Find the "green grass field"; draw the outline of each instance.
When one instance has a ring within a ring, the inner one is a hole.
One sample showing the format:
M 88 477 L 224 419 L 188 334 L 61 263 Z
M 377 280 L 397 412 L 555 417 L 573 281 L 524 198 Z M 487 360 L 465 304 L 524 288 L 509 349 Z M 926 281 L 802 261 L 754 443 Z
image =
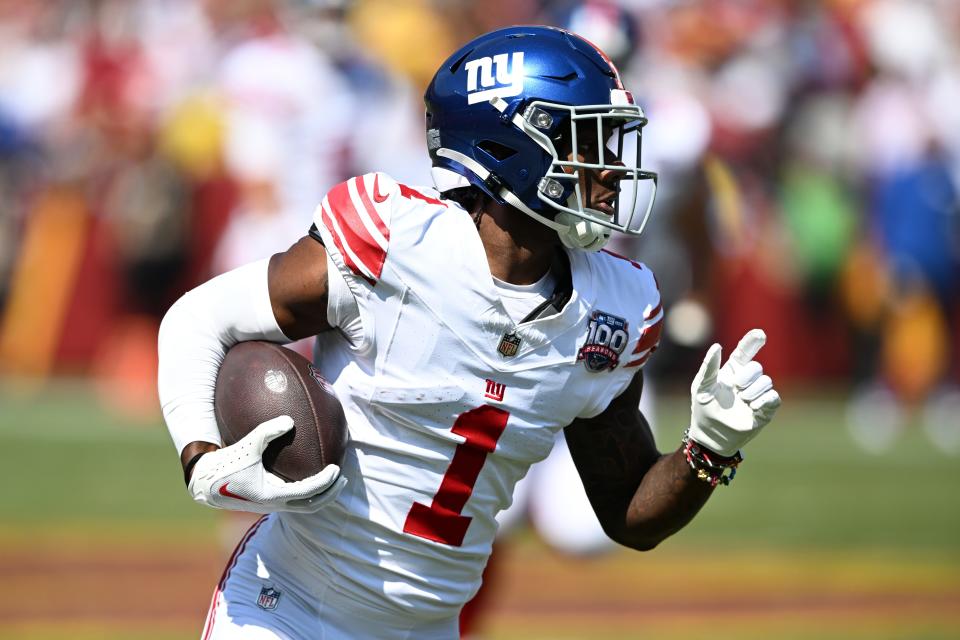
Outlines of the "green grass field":
M 862 454 L 852 444 L 842 424 L 843 403 L 834 398 L 786 393 L 786 403 L 769 430 L 749 446 L 745 463 L 732 487 L 719 489 L 702 514 L 689 527 L 651 553 L 618 552 L 593 560 L 560 559 L 528 532 L 521 532 L 507 550 L 485 637 L 498 640 L 559 639 L 681 638 L 733 630 L 738 638 L 960 638 L 960 506 L 957 460 L 933 448 L 920 428 L 907 429 L 889 454 Z M 141 638 L 169 640 L 196 637 L 227 548 L 220 516 L 189 501 L 179 477 L 179 465 L 161 421 L 135 422 L 106 414 L 82 386 L 59 386 L 26 396 L 0 388 L 1 565 L 0 638 Z M 662 433 L 658 435 L 664 449 L 677 441 L 686 416 L 685 400 L 680 396 L 660 401 Z

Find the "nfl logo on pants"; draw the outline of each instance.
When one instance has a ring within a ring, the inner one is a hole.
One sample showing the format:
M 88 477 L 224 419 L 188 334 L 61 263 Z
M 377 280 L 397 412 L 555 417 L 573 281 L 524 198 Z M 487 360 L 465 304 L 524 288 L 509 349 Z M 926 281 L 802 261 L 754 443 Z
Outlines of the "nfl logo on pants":
M 270 587 L 263 587 L 257 600 L 257 605 L 264 610 L 272 610 L 276 609 L 281 593 L 277 590 Z

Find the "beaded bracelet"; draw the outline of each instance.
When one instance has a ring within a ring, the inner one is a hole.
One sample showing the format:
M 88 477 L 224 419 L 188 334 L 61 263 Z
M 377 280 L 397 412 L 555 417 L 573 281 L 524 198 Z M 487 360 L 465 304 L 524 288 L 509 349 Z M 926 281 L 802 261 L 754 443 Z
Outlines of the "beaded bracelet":
M 692 470 L 696 472 L 696 477 L 700 480 L 708 483 L 715 488 L 718 484 L 729 485 L 736 475 L 738 465 L 743 461 L 742 453 L 738 450 L 732 457 L 726 458 L 721 457 L 714 453 L 709 451 L 691 439 L 687 430 L 683 435 L 684 453 L 685 457 Z M 727 475 L 723 475 L 728 469 L 730 473 Z

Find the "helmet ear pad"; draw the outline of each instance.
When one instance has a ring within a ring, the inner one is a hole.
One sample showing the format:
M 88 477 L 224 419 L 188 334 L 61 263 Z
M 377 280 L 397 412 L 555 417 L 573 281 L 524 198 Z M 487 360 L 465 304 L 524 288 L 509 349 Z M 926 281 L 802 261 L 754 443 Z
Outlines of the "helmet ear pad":
M 556 222 L 566 225 L 566 229 L 557 232 L 563 244 L 568 247 L 590 251 L 595 251 L 605 246 L 611 235 L 611 230 L 595 222 L 583 219 L 567 212 L 558 212 L 555 218 Z

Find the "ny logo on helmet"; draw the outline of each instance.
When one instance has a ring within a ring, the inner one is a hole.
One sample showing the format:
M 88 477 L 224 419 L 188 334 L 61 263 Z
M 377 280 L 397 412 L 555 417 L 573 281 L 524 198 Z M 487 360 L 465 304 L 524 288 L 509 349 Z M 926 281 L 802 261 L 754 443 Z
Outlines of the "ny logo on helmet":
M 499 54 L 492 57 L 484 57 L 468 61 L 464 67 L 468 74 L 467 81 L 468 104 L 472 104 L 487 101 L 494 97 L 500 97 L 504 98 L 519 95 L 523 90 L 525 77 L 523 63 L 523 52 L 514 52 L 508 60 L 509 53 Z

